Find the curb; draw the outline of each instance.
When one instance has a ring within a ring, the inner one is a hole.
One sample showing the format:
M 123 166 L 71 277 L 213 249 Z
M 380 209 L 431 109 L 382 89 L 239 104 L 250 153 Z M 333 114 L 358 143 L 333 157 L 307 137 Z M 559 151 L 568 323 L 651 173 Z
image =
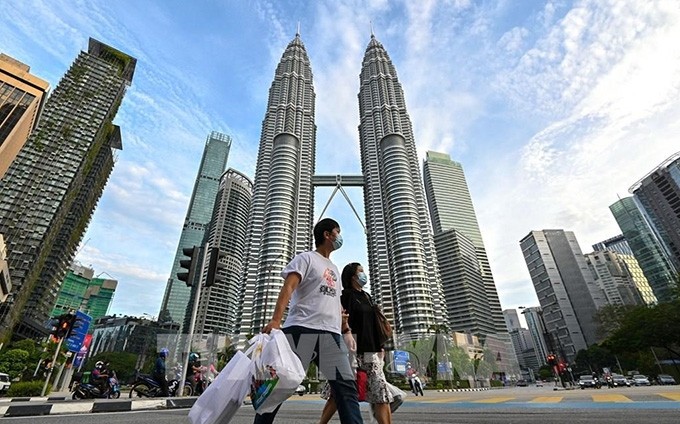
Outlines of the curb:
M 438 389 L 437 392 L 465 392 L 482 391 L 486 391 L 491 389 L 487 387 L 484 388 L 473 388 L 453 389 Z
M 16 398 L 0 406 L 0 417 L 15 417 L 62 414 L 85 413 L 112 412 L 124 412 L 142 410 L 175 409 L 191 408 L 197 398 L 156 399 L 144 400 L 104 400 L 84 402 L 80 401 L 67 402 L 58 402 L 65 400 L 65 398 L 54 398 L 49 401 L 57 401 L 58 403 L 46 403 L 49 398 L 42 398 Z M 11 403 L 24 402 L 23 404 L 13 404 Z M 44 403 L 37 403 L 40 401 Z

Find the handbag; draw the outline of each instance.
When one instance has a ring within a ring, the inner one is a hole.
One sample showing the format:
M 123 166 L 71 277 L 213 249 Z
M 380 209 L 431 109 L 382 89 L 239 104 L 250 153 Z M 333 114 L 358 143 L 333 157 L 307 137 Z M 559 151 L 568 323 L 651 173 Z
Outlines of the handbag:
M 379 306 L 375 304 L 369 295 L 369 300 L 373 309 L 375 317 L 374 321 L 375 323 L 375 332 L 378 343 L 381 347 L 389 340 L 392 338 L 392 328 L 388 320 L 381 310 Z
M 368 383 L 368 376 L 366 371 L 362 369 L 358 369 L 356 373 L 356 380 L 358 395 L 358 401 L 363 402 L 367 401 Z
M 225 424 L 229 422 L 240 408 L 249 390 L 252 377 L 252 361 L 241 350 L 237 352 L 215 379 L 194 403 L 189 412 L 189 418 L 192 424 Z

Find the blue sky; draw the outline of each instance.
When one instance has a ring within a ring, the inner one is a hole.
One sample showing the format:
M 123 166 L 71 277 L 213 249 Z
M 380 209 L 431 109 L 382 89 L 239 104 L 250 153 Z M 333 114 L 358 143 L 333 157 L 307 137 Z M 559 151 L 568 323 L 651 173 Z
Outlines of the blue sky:
M 157 316 L 206 137 L 214 129 L 234 137 L 228 165 L 253 177 L 262 120 L 275 67 L 298 25 L 312 64 L 316 94 L 317 174 L 359 174 L 357 78 L 372 29 L 391 55 L 404 90 L 421 160 L 428 149 L 445 152 L 464 165 L 503 308 L 538 304 L 518 243 L 531 230 L 562 228 L 574 231 L 585 254 L 593 243 L 621 233 L 607 207 L 627 192 L 629 187 L 680 147 L 680 4 L 675 1 L 465 1 L 234 1 L 101 1 L 3 0 L 0 18 L 0 51 L 30 65 L 32 73 L 55 85 L 91 36 L 139 58 L 135 77 L 115 121 L 122 127 L 123 148 L 76 259 L 120 280 L 111 313 Z M 326 214 L 340 220 L 346 245 L 333 256 L 338 264 L 366 260 L 364 231 L 341 195 L 336 196 Z M 330 188 L 316 191 L 317 217 L 330 196 Z M 363 220 L 362 192 L 352 187 L 348 191 Z

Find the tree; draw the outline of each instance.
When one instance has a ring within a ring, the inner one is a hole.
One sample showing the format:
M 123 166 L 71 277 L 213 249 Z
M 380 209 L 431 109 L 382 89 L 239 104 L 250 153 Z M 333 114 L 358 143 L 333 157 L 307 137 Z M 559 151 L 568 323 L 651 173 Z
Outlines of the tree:
M 22 373 L 27 366 L 29 355 L 27 351 L 20 349 L 11 349 L 0 353 L 0 371 L 9 375 L 10 379 L 20 377 Z

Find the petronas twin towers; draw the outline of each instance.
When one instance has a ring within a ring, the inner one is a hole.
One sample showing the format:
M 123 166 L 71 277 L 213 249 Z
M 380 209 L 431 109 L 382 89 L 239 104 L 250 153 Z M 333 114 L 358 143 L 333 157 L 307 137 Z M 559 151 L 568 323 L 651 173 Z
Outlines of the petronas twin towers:
M 372 296 L 381 306 L 403 340 L 414 339 L 428 332 L 430 326 L 447 322 L 443 295 L 411 122 L 407 112 L 403 93 L 395 68 L 382 44 L 372 35 L 364 56 L 360 77 L 359 107 L 360 111 L 359 140 L 362 166 L 368 253 Z M 297 33 L 283 54 L 270 89 L 267 109 L 263 122 L 255 175 L 245 257 L 245 277 L 239 330 L 240 334 L 257 333 L 271 317 L 282 282 L 279 274 L 285 265 L 295 254 L 312 248 L 312 230 L 314 223 L 314 180 L 316 147 L 315 96 L 310 61 L 300 37 Z

